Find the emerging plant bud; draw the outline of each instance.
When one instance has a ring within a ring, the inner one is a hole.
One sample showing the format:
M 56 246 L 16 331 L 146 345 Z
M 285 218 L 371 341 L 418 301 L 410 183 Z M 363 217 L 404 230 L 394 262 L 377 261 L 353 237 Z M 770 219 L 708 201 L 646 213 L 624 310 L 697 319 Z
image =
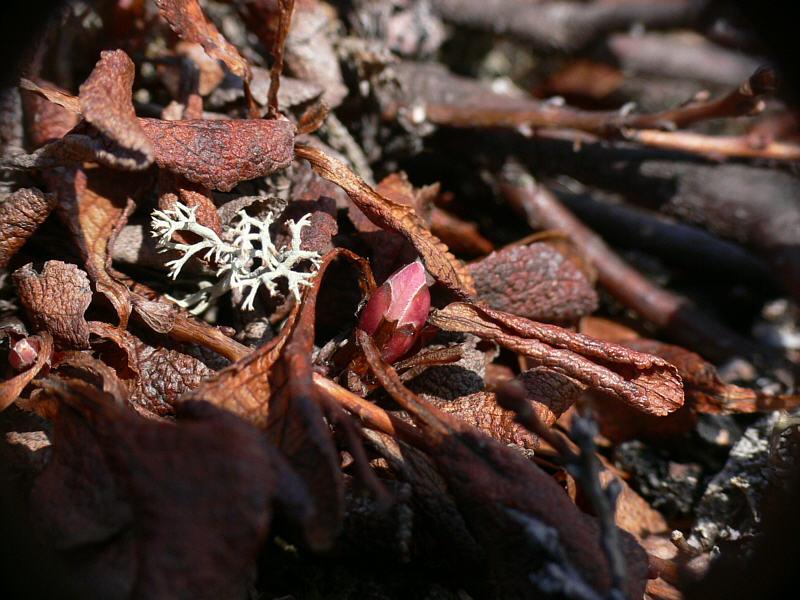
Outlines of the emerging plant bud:
M 17 371 L 23 371 L 28 369 L 36 362 L 40 348 L 40 341 L 35 337 L 29 337 L 27 338 L 22 338 L 13 345 L 8 355 L 9 362 L 13 369 Z
M 376 338 L 376 342 L 381 349 L 382 359 L 389 363 L 394 362 L 410 350 L 426 321 L 430 305 L 430 295 L 427 284 L 425 268 L 418 260 L 395 272 L 375 292 L 364 307 L 359 322 L 359 328 Z

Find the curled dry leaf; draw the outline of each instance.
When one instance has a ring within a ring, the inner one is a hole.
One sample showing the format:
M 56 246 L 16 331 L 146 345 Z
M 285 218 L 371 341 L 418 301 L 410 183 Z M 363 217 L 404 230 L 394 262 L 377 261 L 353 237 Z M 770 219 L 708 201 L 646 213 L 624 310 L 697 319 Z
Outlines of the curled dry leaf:
M 25 128 L 27 137 L 34 149 L 61 138 L 74 128 L 80 120 L 79 114 L 45 98 L 41 95 L 25 89 L 25 86 L 21 84 L 22 92 L 22 98 L 25 116 Z M 41 79 L 33 78 L 32 82 L 41 87 L 56 87 Z M 67 91 L 61 90 L 67 95 Z
M 247 81 L 251 78 L 250 68 L 247 62 L 233 45 L 219 32 L 214 24 L 206 18 L 197 0 L 156 0 L 160 13 L 182 40 L 200 44 L 208 55 L 221 61 L 229 68 L 231 72 Z
M 58 346 L 68 349 L 89 349 L 89 327 L 84 317 L 85 312 L 91 302 L 92 292 L 89 280 L 85 272 L 74 265 L 55 260 L 46 262 L 40 274 L 35 271 L 31 262 L 13 273 L 13 279 L 21 303 L 29 320 L 36 330 L 45 329 L 50 333 Z
M 317 404 L 316 389 L 313 384 L 310 358 L 313 348 L 316 299 L 325 271 L 336 257 L 345 256 L 363 269 L 367 268 L 364 260 L 342 249 L 336 249 L 325 257 L 313 286 L 305 294 L 302 302 L 296 305 L 278 337 L 222 371 L 186 397 L 205 400 L 230 410 L 266 430 L 269 436 L 285 455 L 306 483 L 314 502 L 314 512 L 305 524 L 306 540 L 315 548 L 329 547 L 340 528 L 343 515 L 344 490 L 339 467 L 339 460 L 327 425 Z
M 513 444 L 529 450 L 536 450 L 539 445 L 539 438 L 515 421 L 515 413 L 498 405 L 493 393 L 479 392 L 451 400 L 441 400 L 434 397 L 424 397 L 429 400 L 431 404 L 443 412 L 457 417 L 465 423 L 482 431 L 494 439 L 506 444 Z
M 46 331 L 30 339 L 35 340 L 38 346 L 38 354 L 34 364 L 29 368 L 13 377 L 0 383 L 0 412 L 9 407 L 19 396 L 22 391 L 34 378 L 51 358 L 53 347 L 53 339 Z
M 494 308 L 534 320 L 550 322 L 572 322 L 596 310 L 598 303 L 598 298 L 593 286 L 585 274 L 562 254 L 547 243 L 536 243 L 529 245 L 515 245 L 493 253 L 468 267 L 475 281 L 478 297 Z
M 342 187 L 351 199 L 366 216 L 376 225 L 402 234 L 416 249 L 429 274 L 458 297 L 462 298 L 474 295 L 474 285 L 471 275 L 464 265 L 448 251 L 447 247 L 427 229 L 413 208 L 394 202 L 379 194 L 341 162 L 312 147 L 298 144 L 295 149 L 297 157 L 308 160 L 318 174 Z
M 178 175 L 163 170 L 159 172 L 158 183 L 159 192 L 158 205 L 159 209 L 163 211 L 174 210 L 177 202 L 194 210 L 197 223 L 213 230 L 218 236 L 222 236 L 222 225 L 220 217 L 213 202 L 210 191 L 202 186 L 190 182 Z M 172 237 L 185 239 L 178 240 L 184 243 L 188 242 L 180 232 L 176 232 Z
M 94 387 L 78 380 L 51 380 L 43 383 L 42 401 L 57 402 L 54 458 L 37 482 L 31 503 L 42 523 L 55 523 L 41 534 L 60 538 L 59 547 L 87 552 L 101 562 L 94 571 L 103 577 L 100 582 L 89 582 L 94 594 L 101 588 L 118 597 L 166 597 L 231 598 L 243 595 L 253 559 L 267 532 L 271 518 L 273 498 L 297 481 L 278 480 L 280 461 L 258 430 L 232 415 L 201 402 L 182 404 L 175 423 L 147 420 Z M 89 454 L 75 452 L 85 447 Z M 70 505 L 61 507 L 65 497 Z
M 547 528 L 577 572 L 575 576 L 600 591 L 608 590 L 611 582 L 608 566 L 597 558 L 601 553 L 599 527 L 594 519 L 579 511 L 555 481 L 523 456 L 450 415 L 446 415 L 405 388 L 393 368 L 382 361 L 379 352 L 366 333 L 358 331 L 357 338 L 376 377 L 387 391 L 412 417 L 419 427 L 430 456 L 447 482 L 471 531 L 487 550 L 496 595 L 503 597 L 534 598 L 537 594 L 537 573 L 547 569 L 548 551 L 542 544 L 542 539 L 522 524 Z M 621 532 L 621 548 L 629 572 L 624 591 L 630 599 L 642 597 L 647 573 L 646 555 L 633 538 Z
M 193 390 L 205 379 L 212 374 L 211 369 L 199 359 L 179 350 L 162 346 L 151 346 L 129 332 L 115 328 L 101 322 L 91 322 L 91 333 L 113 342 L 125 355 L 123 361 L 111 361 L 119 362 L 118 373 L 129 385 L 129 400 L 134 406 L 142 407 L 155 414 L 163 416 L 173 414 L 178 401 L 184 394 Z
M 163 169 L 167 169 L 207 188 L 229 191 L 241 181 L 262 177 L 288 166 L 293 158 L 294 126 L 287 120 L 196 120 L 166 121 L 155 119 L 140 119 L 139 122 L 148 138 L 153 142 L 155 162 Z
M 122 167 L 133 170 L 143 169 L 151 164 L 153 157 L 153 146 L 138 124 L 132 102 L 132 89 L 135 72 L 134 64 L 122 50 L 102 51 L 100 59 L 86 81 L 80 86 L 79 97 L 81 111 L 84 119 L 118 147 L 108 149 L 113 156 L 108 158 L 108 164 L 118 164 Z M 107 152 L 104 148 L 98 152 Z
M 50 178 L 59 200 L 58 214 L 70 232 L 79 250 L 87 271 L 98 291 L 106 296 L 117 312 L 121 327 L 125 327 L 131 312 L 131 306 L 128 289 L 110 272 L 111 260 L 110 246 L 116 233 L 123 225 L 133 207 L 131 176 L 119 174 L 102 168 L 78 168 L 67 171 L 51 173 Z M 129 185 L 121 185 L 121 180 L 125 180 Z
M 641 411 L 657 415 L 666 415 L 683 405 L 683 392 L 681 380 L 676 368 L 661 358 L 633 351 L 625 347 L 597 340 L 554 326 L 540 323 L 482 306 L 460 302 L 432 312 L 429 321 L 443 330 L 471 333 L 496 342 L 516 352 L 523 354 L 539 364 L 613 396 Z
M 56 196 L 51 194 L 45 194 L 34 188 L 22 188 L 0 200 L 0 269 L 5 268 L 11 259 L 27 240 L 46 219 L 56 205 Z

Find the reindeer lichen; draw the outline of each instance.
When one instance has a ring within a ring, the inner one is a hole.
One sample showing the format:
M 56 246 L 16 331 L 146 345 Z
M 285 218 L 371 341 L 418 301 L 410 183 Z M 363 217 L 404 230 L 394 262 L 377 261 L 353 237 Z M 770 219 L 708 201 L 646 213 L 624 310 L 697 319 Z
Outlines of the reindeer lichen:
M 188 261 L 194 256 L 204 251 L 203 259 L 210 260 L 217 266 L 216 282 L 202 281 L 198 291 L 182 299 L 169 298 L 195 314 L 202 313 L 216 298 L 231 290 L 243 290 L 242 310 L 253 310 L 255 297 L 262 284 L 271 297 L 279 295 L 278 280 L 284 279 L 289 292 L 299 301 L 301 296 L 301 287 L 310 285 L 321 262 L 321 256 L 316 252 L 301 249 L 301 230 L 310 223 L 310 215 L 306 215 L 297 221 L 286 221 L 290 234 L 290 243 L 278 249 L 272 242 L 269 231 L 274 219 L 269 215 L 262 220 L 251 217 L 243 210 L 238 212 L 232 229 L 225 236 L 230 242 L 222 239 L 211 229 L 196 221 L 196 207 L 190 207 L 178 202 L 172 210 L 153 210 L 151 225 L 153 234 L 161 251 L 176 250 L 184 255 L 166 263 L 174 280 Z M 173 241 L 172 236 L 177 232 L 191 232 L 201 239 L 192 244 Z M 312 266 L 308 273 L 296 270 L 306 261 Z

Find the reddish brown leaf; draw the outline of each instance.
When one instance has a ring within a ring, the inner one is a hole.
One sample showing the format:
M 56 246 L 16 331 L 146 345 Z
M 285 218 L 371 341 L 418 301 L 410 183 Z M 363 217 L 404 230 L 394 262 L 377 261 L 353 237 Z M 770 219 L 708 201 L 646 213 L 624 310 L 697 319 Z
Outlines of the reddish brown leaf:
M 51 358 L 53 346 L 52 337 L 46 331 L 33 338 L 38 341 L 39 350 L 37 358 L 34 364 L 27 370 L 7 380 L 0 382 L 0 412 L 9 407 L 19 396 L 22 391 L 34 378 Z
M 214 24 L 206 18 L 197 0 L 156 0 L 156 4 L 164 18 L 181 39 L 190 42 L 199 43 L 210 56 L 221 61 L 229 68 L 231 72 L 247 81 L 251 78 L 250 69 L 247 62 L 233 45 L 219 32 Z
M 529 450 L 536 450 L 539 445 L 539 438 L 515 421 L 515 413 L 498 406 L 493 393 L 479 392 L 454 400 L 443 400 L 428 396 L 422 396 L 431 402 L 431 404 L 443 412 L 457 417 L 465 423 L 482 431 L 494 439 L 506 444 L 514 444 Z
M 114 307 L 119 317 L 121 327 L 125 329 L 131 310 L 128 289 L 110 273 L 111 259 L 110 245 L 116 232 L 123 224 L 133 206 L 130 175 L 120 175 L 102 168 L 89 168 L 53 173 L 50 177 L 59 198 L 58 214 L 72 235 L 84 261 L 87 272 L 99 291 L 106 296 Z M 124 179 L 128 185 L 120 185 Z
M 198 120 L 166 121 L 154 119 L 140 119 L 139 123 L 153 144 L 155 161 L 159 167 L 178 173 L 187 179 L 211 189 L 228 191 L 241 181 L 262 177 L 288 166 L 293 158 L 294 126 L 286 120 Z
M 159 192 L 158 205 L 160 210 L 174 210 L 177 201 L 190 208 L 195 208 L 195 216 L 198 223 L 213 230 L 218 235 L 222 235 L 222 225 L 220 217 L 213 202 L 210 191 L 202 186 L 189 182 L 182 177 L 163 170 L 159 172 L 158 183 Z M 186 242 L 181 233 L 175 233 L 174 237 Z
M 104 585 L 89 581 L 93 594 L 99 589 L 112 590 L 115 597 L 178 597 L 188 595 L 197 598 L 239 597 L 245 592 L 253 559 L 268 530 L 272 500 L 279 491 L 278 475 L 281 463 L 256 429 L 233 416 L 202 402 L 182 405 L 176 424 L 143 418 L 90 385 L 77 380 L 65 382 L 49 380 L 42 396 L 57 402 L 55 458 L 37 483 L 32 502 L 41 520 L 55 524 L 41 533 L 59 541 L 60 548 L 80 550 L 101 563 L 94 567 Z M 296 485 L 296 481 L 283 481 L 279 485 Z
M 11 259 L 48 216 L 56 204 L 56 196 L 51 194 L 44 194 L 36 188 L 24 188 L 17 191 L 0 200 L 0 268 L 5 268 Z
M 20 300 L 30 321 L 37 330 L 45 329 L 52 335 L 56 344 L 64 348 L 89 349 L 89 327 L 83 316 L 92 299 L 92 291 L 87 274 L 76 266 L 58 261 L 46 261 L 40 275 L 35 271 L 31 262 L 13 273 L 13 279 Z
M 446 246 L 426 229 L 419 216 L 410 207 L 396 203 L 380 195 L 342 163 L 320 151 L 308 146 L 298 145 L 295 150 L 298 157 L 308 160 L 318 174 L 342 187 L 362 212 L 376 225 L 400 233 L 412 244 L 419 254 L 428 272 L 439 282 L 459 297 L 468 297 L 474 293 L 474 284 L 468 271 L 460 261 L 450 254 Z
M 153 147 L 137 121 L 132 102 L 132 89 L 135 72 L 134 64 L 122 50 L 102 51 L 100 59 L 86 81 L 81 85 L 79 96 L 81 110 L 84 120 L 90 124 L 118 147 L 109 150 L 115 157 L 108 159 L 110 164 L 118 164 L 124 168 L 136 170 L 144 168 L 151 164 L 153 156 Z
M 657 357 L 633 351 L 624 347 L 597 340 L 554 326 L 539 323 L 486 307 L 465 303 L 452 303 L 443 309 L 431 312 L 430 322 L 444 330 L 472 333 L 486 339 L 492 340 L 516 352 L 526 355 L 537 363 L 618 398 L 641 411 L 657 415 L 666 415 L 683 405 L 683 391 L 680 377 L 675 367 Z
M 34 93 L 23 88 L 22 97 L 26 123 L 26 134 L 33 147 L 37 148 L 49 142 L 60 139 L 75 127 L 80 120 L 79 114 L 72 110 L 67 109 L 52 101 L 48 100 L 38 93 Z M 40 79 L 34 78 L 34 83 L 40 86 L 56 87 Z M 62 90 L 66 96 L 70 96 L 67 92 Z
M 535 320 L 550 322 L 571 322 L 597 309 L 598 299 L 591 282 L 576 266 L 546 242 L 529 245 L 517 245 L 502 249 L 469 266 L 470 271 L 475 281 L 478 297 L 494 308 Z
M 599 528 L 595 520 L 578 510 L 556 482 L 523 456 L 450 415 L 446 415 L 405 388 L 393 368 L 381 361 L 379 352 L 366 334 L 359 331 L 358 339 L 376 377 L 395 400 L 410 414 L 421 430 L 429 453 L 447 482 L 471 531 L 488 551 L 496 595 L 503 597 L 533 598 L 537 595 L 535 571 L 547 568 L 546 550 L 532 551 L 530 547 L 543 542 L 534 533 L 536 526 L 552 528 L 569 561 L 590 585 L 601 591 L 609 589 L 611 578 L 600 545 Z M 647 557 L 632 537 L 621 534 L 621 548 L 628 571 L 625 592 L 629 598 L 638 600 L 643 592 L 647 574 Z
M 527 370 L 516 378 L 522 383 L 525 390 L 532 409 L 541 422 L 549 426 L 553 425 L 559 417 L 573 405 L 584 391 L 584 386 L 575 380 L 562 374 L 543 367 L 536 367 Z

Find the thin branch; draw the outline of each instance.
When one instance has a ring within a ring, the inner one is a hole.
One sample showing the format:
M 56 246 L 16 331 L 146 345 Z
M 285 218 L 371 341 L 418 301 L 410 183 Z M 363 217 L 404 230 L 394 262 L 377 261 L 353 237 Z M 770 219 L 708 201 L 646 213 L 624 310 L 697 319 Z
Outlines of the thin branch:
M 270 71 L 270 85 L 268 93 L 268 107 L 267 118 L 276 118 L 279 110 L 278 97 L 278 93 L 280 85 L 280 76 L 283 69 L 285 44 L 290 29 L 292 16 L 294 11 L 294 0 L 279 0 L 280 9 L 278 29 L 275 36 L 272 51 L 273 58 L 274 62 Z
M 688 300 L 654 284 L 620 258 L 602 239 L 584 225 L 555 198 L 551 192 L 538 183 L 518 165 L 508 165 L 503 175 L 500 190 L 513 209 L 525 217 L 533 229 L 543 228 L 560 230 L 568 235 L 587 259 L 596 266 L 600 283 L 620 302 L 660 328 L 668 329 L 669 334 L 685 345 L 698 349 L 709 358 L 724 358 L 744 353 L 757 354 L 757 349 L 749 342 L 717 321 L 693 307 Z

